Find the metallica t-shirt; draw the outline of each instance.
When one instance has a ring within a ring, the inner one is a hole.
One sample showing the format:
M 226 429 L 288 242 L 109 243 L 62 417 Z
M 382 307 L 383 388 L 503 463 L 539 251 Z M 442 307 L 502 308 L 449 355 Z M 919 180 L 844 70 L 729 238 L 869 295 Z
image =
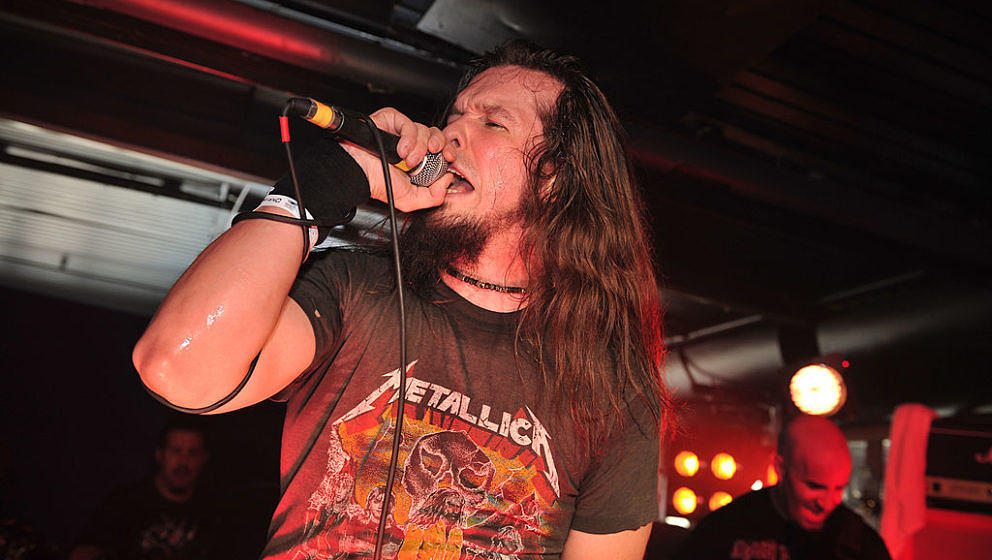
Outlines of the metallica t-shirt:
M 590 454 L 585 440 L 575 431 L 569 412 L 556 410 L 534 364 L 513 350 L 517 313 L 495 313 L 474 306 L 441 283 L 430 301 L 407 295 L 406 401 L 397 471 L 384 534 L 384 558 L 501 559 L 558 557 L 570 528 L 589 533 L 611 533 L 640 527 L 657 518 L 658 435 L 649 423 L 628 414 L 622 430 L 605 448 Z M 400 379 L 398 313 L 389 260 L 358 252 L 332 251 L 312 263 L 291 294 L 311 320 L 318 345 L 314 364 L 276 398 L 288 402 L 281 461 L 283 494 L 272 521 L 265 558 L 361 558 L 372 556 L 390 461 Z

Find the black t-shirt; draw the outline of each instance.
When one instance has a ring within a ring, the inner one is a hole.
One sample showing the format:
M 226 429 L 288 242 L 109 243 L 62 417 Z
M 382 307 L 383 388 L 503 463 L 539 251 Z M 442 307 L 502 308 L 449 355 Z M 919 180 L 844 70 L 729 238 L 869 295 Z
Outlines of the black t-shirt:
M 106 498 L 77 541 L 77 546 L 93 546 L 102 550 L 108 560 L 158 560 L 162 559 L 183 560 L 206 559 L 211 557 L 210 538 L 215 520 L 195 497 L 183 503 L 172 502 L 163 498 L 154 486 L 153 480 L 149 478 L 118 488 Z
M 718 559 L 763 560 L 818 560 L 837 559 L 892 560 L 880 536 L 855 513 L 842 504 L 825 520 L 823 530 L 816 532 L 806 531 L 783 518 L 774 507 L 771 500 L 770 487 L 743 495 L 704 518 L 679 548 L 675 556 L 679 560 L 714 560 Z
M 442 284 L 430 301 L 407 295 L 407 389 L 402 441 L 388 519 L 384 558 L 557 558 L 570 528 L 592 533 L 609 533 L 641 527 L 657 517 L 658 435 L 645 423 L 628 419 L 625 430 L 595 458 L 574 428 L 568 410 L 556 411 L 535 366 L 517 353 L 514 338 L 518 313 L 495 313 L 474 306 Z M 311 320 L 318 346 L 314 365 L 276 398 L 287 402 L 281 466 L 283 495 L 273 517 L 265 558 L 367 558 L 374 545 L 396 419 L 399 366 L 397 305 L 388 260 L 361 253 L 335 251 L 316 259 L 291 294 Z

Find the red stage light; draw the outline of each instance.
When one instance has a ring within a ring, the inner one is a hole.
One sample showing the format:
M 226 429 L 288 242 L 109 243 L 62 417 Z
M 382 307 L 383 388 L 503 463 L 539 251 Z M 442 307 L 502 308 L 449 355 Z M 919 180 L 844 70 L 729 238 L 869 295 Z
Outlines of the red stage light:
M 715 477 L 724 480 L 728 480 L 733 477 L 737 469 L 737 465 L 735 460 L 730 454 L 724 453 L 719 453 L 711 460 L 711 469 Z
M 696 454 L 690 451 L 682 451 L 677 454 L 674 461 L 674 465 L 677 473 L 683 476 L 692 477 L 699 470 L 699 460 Z
M 678 512 L 684 515 L 689 515 L 696 509 L 698 501 L 696 494 L 690 489 L 685 487 L 681 487 L 674 492 L 672 500 L 673 505 Z
M 710 510 L 713 511 L 731 502 L 733 497 L 728 493 L 723 491 L 716 491 L 711 497 L 708 503 Z
M 790 396 L 797 407 L 806 414 L 828 416 L 834 413 L 842 407 L 846 399 L 846 387 L 842 377 L 835 369 L 824 364 L 814 364 L 799 369 L 794 375 L 790 383 Z

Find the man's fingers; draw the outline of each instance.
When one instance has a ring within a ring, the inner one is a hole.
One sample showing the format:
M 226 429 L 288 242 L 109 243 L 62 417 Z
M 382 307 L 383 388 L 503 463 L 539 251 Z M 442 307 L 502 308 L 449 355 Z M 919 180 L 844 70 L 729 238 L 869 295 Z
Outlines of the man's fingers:
M 426 187 L 414 186 L 411 185 L 408 189 L 404 188 L 402 196 L 394 191 L 396 208 L 402 211 L 406 212 L 438 206 L 444 201 L 447 189 L 453 179 L 453 174 L 447 173 L 430 185 Z
M 443 132 L 435 127 L 429 127 L 413 121 L 394 108 L 388 107 L 378 110 L 370 115 L 373 121 L 381 129 L 400 137 L 397 147 L 397 154 L 411 166 L 416 166 L 421 162 L 428 152 L 435 153 L 441 152 L 445 148 L 446 142 Z
M 447 141 L 443 131 L 435 127 L 431 127 L 429 130 L 429 136 L 427 146 L 429 153 L 441 153 L 447 146 Z
M 447 143 L 443 132 L 435 127 L 428 127 L 413 121 L 394 108 L 388 107 L 377 110 L 369 116 L 380 129 L 400 137 L 396 148 L 397 154 L 412 167 L 418 165 L 428 153 L 444 153 L 445 160 L 452 161 L 453 155 L 447 148 Z M 427 187 L 415 186 L 410 183 L 409 176 L 392 166 L 390 172 L 392 181 L 395 206 L 398 210 L 406 212 L 438 206 L 444 201 L 447 189 L 453 180 L 453 174 L 447 173 Z M 372 197 L 383 202 L 387 199 L 378 160 L 365 153 L 360 153 L 355 149 L 348 149 L 365 170 L 370 183 Z

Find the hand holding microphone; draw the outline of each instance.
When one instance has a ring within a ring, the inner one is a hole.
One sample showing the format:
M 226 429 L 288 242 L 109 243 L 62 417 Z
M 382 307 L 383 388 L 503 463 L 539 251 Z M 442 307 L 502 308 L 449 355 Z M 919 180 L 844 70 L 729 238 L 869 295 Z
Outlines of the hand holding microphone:
M 367 123 L 368 119 L 386 113 L 391 117 L 391 121 L 400 129 L 416 124 L 392 108 L 381 109 L 369 117 L 339 107 L 329 106 L 309 98 L 293 98 L 288 101 L 287 111 L 329 131 L 336 137 L 349 142 L 376 156 L 384 156 L 387 162 L 410 175 L 410 182 L 419 186 L 428 186 L 442 176 L 447 170 L 447 163 L 442 152 L 444 145 L 443 136 L 441 136 L 441 145 L 423 155 L 419 165 L 411 165 L 399 155 L 397 149 L 401 138 L 382 130 L 378 130 L 384 149 L 384 154 L 380 154 L 379 146 L 372 131 Z
M 411 172 L 401 172 L 403 164 L 388 165 L 392 180 L 395 207 L 399 210 L 406 212 L 437 206 L 443 203 L 453 177 L 447 170 L 448 162 L 445 136 L 440 130 L 414 122 L 394 108 L 383 108 L 369 115 L 381 128 L 399 133 L 400 137 L 394 148 L 386 147 L 387 154 L 390 150 L 410 162 L 420 162 Z M 383 202 L 387 202 L 381 161 L 377 153 L 373 153 L 350 142 L 340 144 L 366 172 L 370 185 L 372 197 Z

